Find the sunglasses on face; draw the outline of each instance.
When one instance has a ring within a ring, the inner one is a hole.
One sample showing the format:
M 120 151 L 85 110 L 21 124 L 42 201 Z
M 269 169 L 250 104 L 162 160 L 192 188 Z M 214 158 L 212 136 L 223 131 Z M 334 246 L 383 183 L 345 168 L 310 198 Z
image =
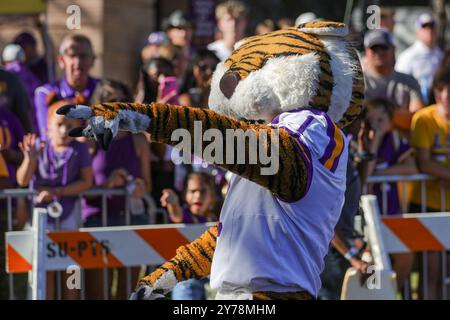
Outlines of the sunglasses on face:
M 91 58 L 92 56 L 91 54 L 85 53 L 81 53 L 67 52 L 63 55 L 70 58 L 74 58 L 77 57 L 81 60 L 86 60 Z
M 204 72 L 208 70 L 215 71 L 216 67 L 215 65 L 211 65 L 204 63 L 200 63 L 196 66 L 198 66 L 200 70 Z
M 435 25 L 435 24 L 431 22 L 432 23 L 426 23 L 421 26 L 423 28 L 425 28 L 434 29 Z
M 371 50 L 375 52 L 382 51 L 386 51 L 390 48 L 388 46 L 382 45 L 375 45 L 369 48 L 371 49 Z

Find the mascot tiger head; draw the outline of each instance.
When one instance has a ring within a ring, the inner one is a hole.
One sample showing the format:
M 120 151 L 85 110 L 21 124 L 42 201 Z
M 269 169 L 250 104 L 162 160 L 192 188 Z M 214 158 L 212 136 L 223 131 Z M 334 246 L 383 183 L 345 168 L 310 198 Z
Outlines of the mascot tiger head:
M 362 105 L 364 86 L 361 67 L 356 53 L 345 37 L 349 31 L 345 24 L 332 22 L 310 22 L 294 28 L 280 30 L 262 35 L 245 38 L 235 45 L 235 49 L 228 59 L 218 65 L 212 79 L 209 107 L 222 114 L 250 120 L 264 120 L 269 122 L 280 113 L 306 107 L 326 112 L 340 128 L 347 126 L 359 115 Z

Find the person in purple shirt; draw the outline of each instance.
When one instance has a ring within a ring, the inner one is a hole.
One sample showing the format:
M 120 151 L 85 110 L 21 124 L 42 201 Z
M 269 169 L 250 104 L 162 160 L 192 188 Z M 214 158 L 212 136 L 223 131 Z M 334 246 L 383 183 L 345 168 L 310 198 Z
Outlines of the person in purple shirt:
M 26 132 L 32 132 L 32 124 L 30 115 L 32 111 L 29 99 L 27 97 L 26 91 L 19 77 L 12 73 L 1 68 L 0 69 L 0 109 L 4 109 L 13 113 L 17 118 Z
M 387 100 L 380 98 L 366 100 L 362 116 L 364 120 L 360 134 L 360 148 L 366 152 L 374 155 L 373 160 L 366 162 L 366 171 L 364 175 L 378 175 L 382 176 L 395 175 L 408 175 L 418 173 L 412 153 L 412 150 L 406 139 L 401 137 L 398 131 L 394 130 L 392 119 L 394 108 Z M 385 185 L 387 189 L 385 192 L 387 197 L 386 202 L 386 208 L 383 208 L 383 198 L 382 185 L 378 184 L 369 187 L 369 192 L 376 195 L 381 212 L 386 215 L 391 215 L 400 214 L 401 212 L 397 183 L 390 183 Z M 402 285 L 407 278 L 411 269 L 413 258 L 413 253 L 397 253 L 391 255 L 393 268 L 397 275 L 397 283 Z
M 29 185 L 38 191 L 38 195 L 34 199 L 35 207 L 42 207 L 51 210 L 56 207 L 61 213 L 59 220 L 59 230 L 73 230 L 79 227 L 81 205 L 79 199 L 79 194 L 89 189 L 92 185 L 92 175 L 91 162 L 86 144 L 77 141 L 68 135 L 70 130 L 79 126 L 81 121 L 63 118 L 65 117 L 56 114 L 56 110 L 68 101 L 60 101 L 51 105 L 48 111 L 48 138 L 45 144 L 37 139 L 35 134 L 27 134 L 19 145 L 25 158 L 17 171 L 17 181 L 20 186 L 25 186 Z M 48 272 L 47 277 L 47 299 L 55 299 L 55 282 L 54 273 Z M 77 299 L 78 291 L 65 288 L 63 295 L 65 299 Z M 56 220 L 49 215 L 47 229 L 55 230 Z
M 0 108 L 0 143 L 2 144 L 0 147 L 0 159 L 3 159 L 7 169 L 9 183 L 7 188 L 14 188 L 17 186 L 16 179 L 16 170 L 23 160 L 23 156 L 21 151 L 19 148 L 19 144 L 22 140 L 24 135 L 24 130 L 20 122 L 15 115 L 4 108 Z M 25 198 L 17 198 L 12 201 L 14 216 L 13 220 L 14 224 L 13 226 L 15 230 L 22 230 L 28 219 L 28 215 L 27 206 Z M 0 199 L 0 207 L 7 208 L 7 199 Z
M 214 214 L 215 205 L 216 201 L 214 180 L 212 176 L 204 172 L 193 172 L 186 177 L 185 186 L 183 191 L 184 205 L 180 205 L 179 199 L 175 192 L 171 189 L 164 189 L 161 199 L 162 206 L 166 208 L 168 212 L 170 220 L 175 223 L 202 223 L 218 221 L 218 216 Z M 207 279 L 192 279 L 178 283 L 172 291 L 172 300 L 204 300 L 206 297 L 204 286 L 209 280 Z
M 169 216 L 169 220 L 174 223 L 201 223 L 217 221 L 218 217 L 214 213 L 215 205 L 216 201 L 214 180 L 212 176 L 204 172 L 193 172 L 188 175 L 185 180 L 183 192 L 183 198 L 185 203 L 181 205 L 178 197 L 172 189 L 164 189 L 160 200 L 163 207 L 167 209 Z
M 63 79 L 37 88 L 35 92 L 35 100 L 36 114 L 38 129 L 41 139 L 45 139 L 46 134 L 47 122 L 48 96 L 56 95 L 60 98 L 74 102 L 77 96 L 82 96 L 88 104 L 99 81 L 88 74 L 93 66 L 95 58 L 92 45 L 89 39 L 85 35 L 74 34 L 64 38 L 61 44 L 57 61 L 59 66 L 63 70 L 64 74 Z
M 2 56 L 4 65 L 6 70 L 19 76 L 23 83 L 26 88 L 30 100 L 33 100 L 34 94 L 35 89 L 43 83 L 35 74 L 31 72 L 31 71 L 25 63 L 25 54 L 23 50 L 19 45 L 15 44 L 8 44 L 3 50 Z
M 368 161 L 364 176 L 379 175 L 385 176 L 392 175 L 406 175 L 418 173 L 412 154 L 412 150 L 406 138 L 402 137 L 398 131 L 393 128 L 392 122 L 393 108 L 389 102 L 382 98 L 374 98 L 366 101 L 364 110 L 362 116 L 364 120 L 361 127 L 360 138 L 360 149 L 374 155 L 373 160 Z M 392 215 L 401 213 L 399 201 L 399 197 L 396 183 L 390 183 L 385 185 L 385 191 L 387 198 L 383 206 L 383 186 L 380 184 L 373 185 L 369 191 L 377 195 L 379 206 L 383 214 Z
M 36 114 L 34 104 L 34 93 L 36 88 L 43 84 L 29 69 L 25 63 L 25 54 L 23 50 L 19 45 L 15 44 L 9 44 L 4 48 L 2 57 L 6 70 L 18 76 L 22 82 L 25 88 L 28 97 L 30 102 L 31 102 L 33 131 L 37 130 L 37 124 L 35 114 Z
M 6 148 L 2 149 L 1 153 L 6 162 L 8 169 L 10 181 L 12 186 L 16 186 L 16 169 L 20 164 L 22 162 L 23 158 L 22 154 L 19 148 L 19 144 L 22 140 L 24 135 L 24 130 L 20 122 L 14 114 L 3 108 L 0 108 L 0 134 L 6 142 Z
M 33 134 L 27 134 L 19 144 L 24 157 L 23 161 L 17 171 L 17 183 L 21 186 L 26 186 L 31 183 L 34 188 L 38 190 L 38 194 L 35 200 L 37 207 L 47 207 L 51 202 L 56 201 L 62 205 L 62 213 L 60 217 L 61 229 L 78 229 L 77 215 L 81 212 L 78 202 L 78 195 L 92 186 L 92 175 L 91 162 L 87 145 L 69 137 L 68 132 L 81 124 L 79 120 L 69 120 L 55 113 L 60 106 L 68 103 L 64 99 L 51 105 L 48 110 L 49 126 L 47 136 L 47 142 L 42 142 Z M 49 217 L 49 228 L 54 228 L 55 219 Z

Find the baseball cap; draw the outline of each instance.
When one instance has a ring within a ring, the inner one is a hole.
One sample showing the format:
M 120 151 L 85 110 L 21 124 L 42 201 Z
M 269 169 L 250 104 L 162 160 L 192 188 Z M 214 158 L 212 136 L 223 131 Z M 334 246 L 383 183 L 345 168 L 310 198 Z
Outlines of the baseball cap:
M 312 12 L 305 12 L 307 13 L 303 13 L 298 16 L 295 21 L 295 26 L 297 26 L 304 23 L 311 22 L 317 19 L 317 15 Z
M 167 36 L 164 32 L 160 31 L 156 31 L 158 32 L 152 32 L 148 37 L 145 44 L 148 45 L 159 45 L 170 42 Z
M 368 48 L 372 47 L 376 45 L 383 45 L 389 47 L 393 47 L 393 43 L 392 34 L 386 29 L 380 28 L 382 29 L 377 29 L 371 30 L 367 32 L 364 38 L 364 48 Z
M 2 60 L 5 62 L 19 61 L 22 62 L 25 60 L 25 55 L 24 51 L 20 45 L 16 44 L 10 44 L 6 46 L 5 47 L 2 53 Z
M 423 13 L 417 18 L 416 23 L 416 29 L 417 29 L 421 28 L 428 24 L 435 24 L 435 21 L 432 15 L 428 13 Z
M 190 20 L 184 12 L 180 10 L 175 10 L 177 11 L 172 12 L 168 18 L 164 19 L 163 23 L 162 24 L 164 30 L 166 30 L 172 28 L 187 28 L 192 27 L 192 24 Z

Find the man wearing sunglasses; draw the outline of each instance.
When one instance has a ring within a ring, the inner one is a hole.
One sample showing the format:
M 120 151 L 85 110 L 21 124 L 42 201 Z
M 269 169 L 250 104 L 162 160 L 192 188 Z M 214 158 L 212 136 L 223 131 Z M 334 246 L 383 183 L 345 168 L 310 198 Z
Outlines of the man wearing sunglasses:
M 436 44 L 437 35 L 436 28 L 436 24 L 433 16 L 427 13 L 423 13 L 418 18 L 416 22 L 416 42 L 399 55 L 395 68 L 397 71 L 412 75 L 420 84 L 422 97 L 426 103 L 428 103 L 431 91 L 431 87 L 433 78 L 440 65 L 443 58 L 443 52 Z
M 53 83 L 49 83 L 37 88 L 35 92 L 34 100 L 36 108 L 36 114 L 38 129 L 41 139 L 45 139 L 47 127 L 47 116 L 48 102 L 51 96 L 55 95 L 60 99 L 73 100 L 77 96 L 82 96 L 84 100 L 89 101 L 99 81 L 99 80 L 90 76 L 90 72 L 94 64 L 95 59 L 94 52 L 91 41 L 86 36 L 79 34 L 70 34 L 62 40 L 59 50 L 59 54 L 57 58 L 58 65 L 63 73 L 62 79 Z
M 365 61 L 364 76 L 366 85 L 365 96 L 367 99 L 378 98 L 383 98 L 388 100 L 395 106 L 393 122 L 395 127 L 406 132 L 410 127 L 412 114 L 423 107 L 419 83 L 411 76 L 394 70 L 395 58 L 393 41 L 391 33 L 386 29 L 375 29 L 366 33 L 364 38 L 365 54 Z

